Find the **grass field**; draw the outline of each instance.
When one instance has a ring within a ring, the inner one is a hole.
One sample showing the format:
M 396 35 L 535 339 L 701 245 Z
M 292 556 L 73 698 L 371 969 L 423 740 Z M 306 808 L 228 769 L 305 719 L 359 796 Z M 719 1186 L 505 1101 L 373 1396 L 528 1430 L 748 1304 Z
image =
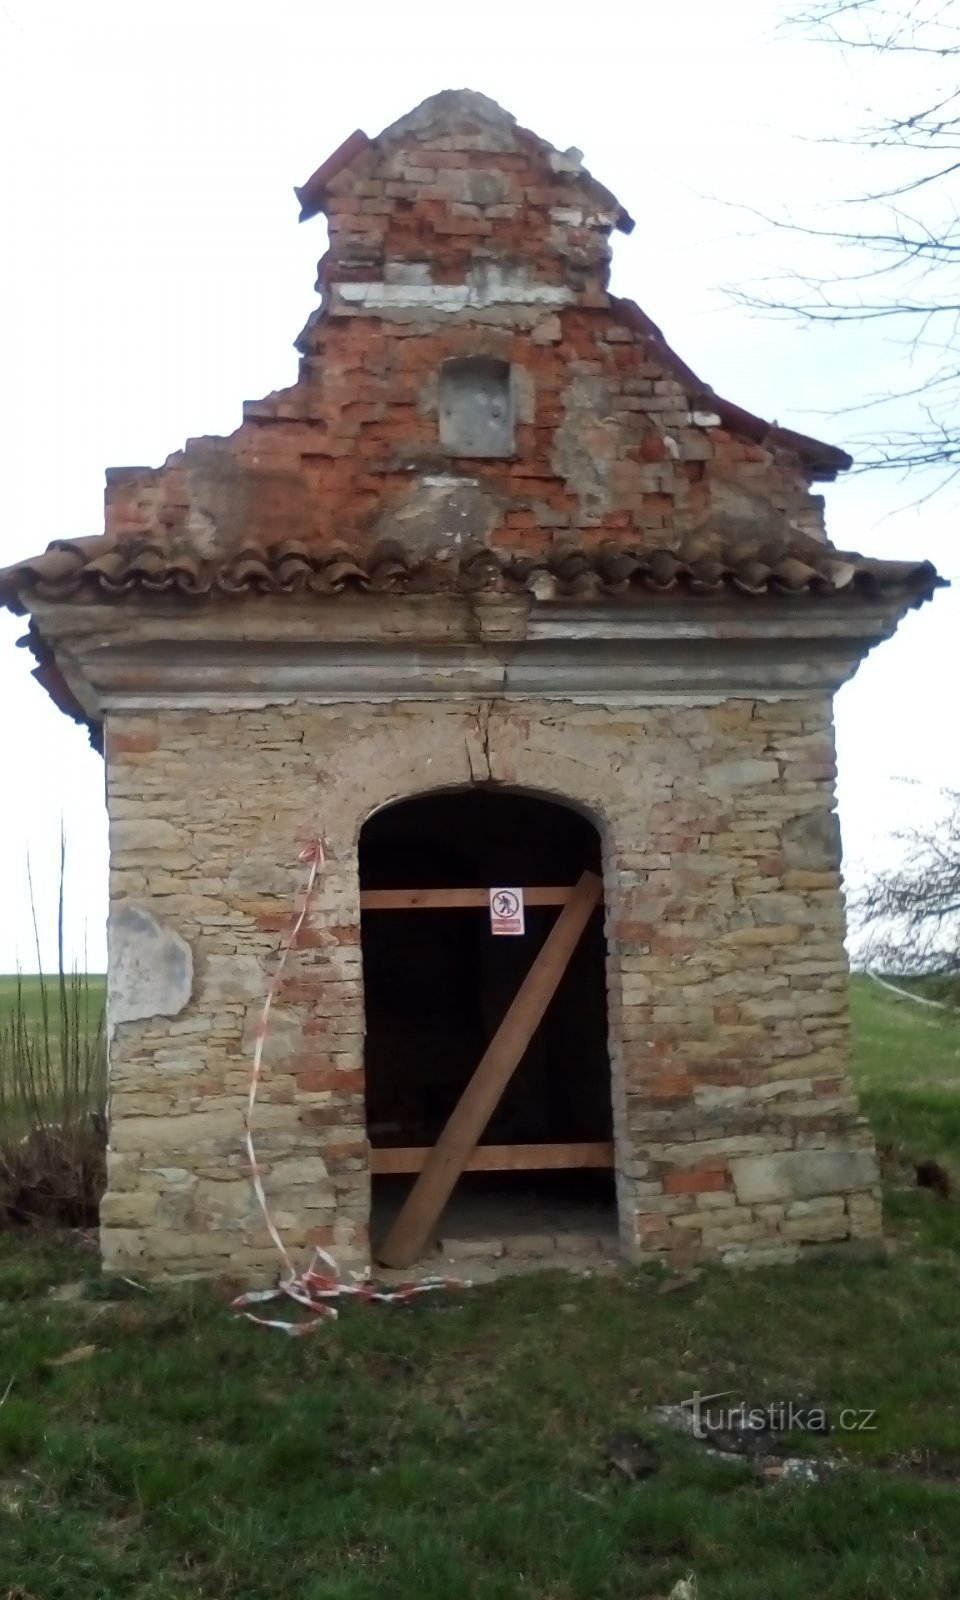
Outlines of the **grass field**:
M 32 975 L 25 975 L 19 979 L 14 975 L 0 975 L 0 1027 L 11 1018 L 18 1004 L 18 991 L 21 998 L 22 1014 L 29 1023 L 40 1024 L 43 1014 L 43 1004 L 40 980 Z M 87 980 L 92 1011 L 102 1003 L 105 993 L 105 978 L 101 975 L 90 975 Z M 48 980 L 48 1011 L 52 1023 L 56 1026 L 58 1022 L 58 1000 L 55 980 Z
M 955 1600 L 960 1591 L 960 1205 L 914 1189 L 888 1196 L 889 1260 L 865 1265 L 814 1264 L 742 1274 L 710 1272 L 669 1294 L 654 1272 L 596 1280 L 544 1275 L 387 1306 L 356 1306 L 309 1338 L 294 1341 L 235 1320 L 211 1290 L 149 1291 L 100 1279 L 89 1243 L 49 1236 L 0 1235 L 0 1597 L 4 1600 L 171 1600 L 202 1596 L 214 1600 L 450 1600 L 645 1600 L 695 1572 L 699 1600 Z M 879 1135 L 960 1170 L 960 1027 L 858 981 L 854 991 L 858 1081 Z M 694 1391 L 732 1390 L 755 1403 L 792 1399 L 876 1411 L 874 1430 L 835 1433 L 819 1446 L 844 1462 L 823 1484 L 771 1483 L 744 1461 L 712 1459 L 695 1441 L 658 1432 L 648 1408 L 681 1400 Z M 636 1482 L 611 1466 L 610 1435 L 627 1432 L 657 1443 L 660 1470 Z M 65 1283 L 83 1299 L 55 1299 Z

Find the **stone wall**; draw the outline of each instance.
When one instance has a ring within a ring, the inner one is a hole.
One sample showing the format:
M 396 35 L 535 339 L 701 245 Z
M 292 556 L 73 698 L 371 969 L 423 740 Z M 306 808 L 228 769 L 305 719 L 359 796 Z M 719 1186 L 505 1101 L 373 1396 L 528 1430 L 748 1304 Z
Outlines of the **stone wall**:
M 433 788 L 487 781 L 518 785 L 589 809 L 603 835 L 614 1109 L 622 1244 L 628 1258 L 716 1256 L 731 1262 L 791 1259 L 804 1247 L 872 1240 L 879 1232 L 879 1197 L 871 1141 L 845 1081 L 847 983 L 828 699 L 633 707 L 570 703 L 294 705 L 257 711 L 112 713 L 107 729 L 112 904 L 109 1188 L 101 1212 L 106 1266 L 139 1273 L 274 1273 L 275 1257 L 258 1217 L 243 1154 L 243 1111 L 261 1002 L 303 877 L 297 853 L 319 831 L 330 853 L 311 918 L 283 981 L 268 1040 L 255 1137 L 270 1204 L 292 1250 L 321 1242 L 347 1267 L 367 1265 L 368 1185 L 364 1120 L 363 1011 L 356 842 L 364 819 L 384 803 Z

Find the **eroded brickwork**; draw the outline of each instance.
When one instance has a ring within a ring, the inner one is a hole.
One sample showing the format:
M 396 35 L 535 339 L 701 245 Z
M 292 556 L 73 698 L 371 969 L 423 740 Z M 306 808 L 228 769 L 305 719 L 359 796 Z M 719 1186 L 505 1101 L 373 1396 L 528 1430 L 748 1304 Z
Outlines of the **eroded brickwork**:
M 221 553 L 288 539 L 363 552 L 390 540 L 418 553 L 478 543 L 538 554 L 555 545 L 597 546 L 615 540 L 715 559 L 735 541 L 738 561 L 823 541 L 821 500 L 808 492 L 810 477 L 834 474 L 843 454 L 772 428 L 714 397 L 668 346 L 640 308 L 608 294 L 610 234 L 625 221 L 620 204 L 583 170 L 577 152 L 559 154 L 481 95 L 439 95 L 362 149 L 322 187 L 317 203 L 328 215 L 330 247 L 319 266 L 323 303 L 299 337 L 300 373 L 295 385 L 244 407 L 244 423 L 230 439 L 196 439 L 158 471 L 124 470 L 108 474 L 106 533 L 124 540 L 151 536 Z M 501 459 L 461 457 L 441 444 L 437 396 L 444 362 L 489 357 L 509 365 L 514 449 Z
M 788 1261 L 804 1246 L 861 1244 L 879 1234 L 879 1201 L 871 1143 L 846 1084 L 847 1004 L 829 701 L 818 699 L 639 708 L 565 703 L 477 706 L 433 702 L 114 715 L 107 726 L 113 908 L 185 939 L 194 954 L 193 997 L 176 1014 L 118 1023 L 111 1039 L 111 1152 L 102 1219 L 106 1265 L 132 1272 L 273 1272 L 274 1254 L 259 1221 L 243 1152 L 243 1107 L 263 995 L 303 876 L 296 856 L 312 831 L 322 831 L 330 853 L 310 921 L 285 979 L 270 1032 L 255 1140 L 271 1205 L 292 1249 L 320 1241 L 346 1266 L 366 1266 L 369 1187 L 364 1107 L 363 1004 L 356 841 L 365 818 L 381 804 L 431 788 L 494 780 L 587 807 L 603 837 L 610 1033 L 621 1234 L 626 1256 Z

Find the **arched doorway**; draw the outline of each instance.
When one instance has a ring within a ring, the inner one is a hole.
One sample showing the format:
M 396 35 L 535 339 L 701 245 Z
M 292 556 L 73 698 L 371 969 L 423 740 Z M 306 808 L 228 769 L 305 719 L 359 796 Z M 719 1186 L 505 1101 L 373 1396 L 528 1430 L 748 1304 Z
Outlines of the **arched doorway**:
M 434 792 L 389 806 L 367 820 L 360 837 L 362 940 L 366 1018 L 365 1056 L 367 1123 L 373 1178 L 371 1237 L 375 1257 L 391 1244 L 413 1187 L 479 1070 L 502 1043 L 532 968 L 540 973 L 559 934 L 572 886 L 602 870 L 598 831 L 587 818 L 562 803 L 496 786 Z M 512 1239 L 552 1249 L 562 1236 L 613 1241 L 616 1233 L 602 895 L 597 884 L 593 900 L 567 938 L 557 979 L 540 1018 L 496 1100 L 419 1258 L 439 1239 L 487 1241 L 509 1252 Z M 524 889 L 524 934 L 495 935 L 487 895 L 498 885 Z

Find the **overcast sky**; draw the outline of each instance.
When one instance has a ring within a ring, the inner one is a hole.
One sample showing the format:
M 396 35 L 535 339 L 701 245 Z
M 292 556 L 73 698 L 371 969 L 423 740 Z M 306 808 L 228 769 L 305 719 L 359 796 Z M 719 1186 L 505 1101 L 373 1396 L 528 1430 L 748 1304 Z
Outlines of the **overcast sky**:
M 883 327 L 808 331 L 755 317 L 726 299 L 722 289 L 790 269 L 798 241 L 755 220 L 744 207 L 813 219 L 824 201 L 870 188 L 864 154 L 816 140 L 854 127 L 865 104 L 896 101 L 903 62 L 874 67 L 779 30 L 777 0 L 672 0 L 669 6 L 629 3 L 585 10 L 512 0 L 466 10 L 433 0 L 369 1 L 355 12 L 304 0 L 84 0 L 0 0 L 0 218 L 0 564 L 37 552 L 52 538 L 101 532 L 103 471 L 109 465 L 158 464 L 190 436 L 233 431 L 243 402 L 294 380 L 293 340 L 315 304 L 314 267 L 325 246 L 322 218 L 299 226 L 293 190 L 358 125 L 372 135 L 436 90 L 468 86 L 488 94 L 561 149 L 573 145 L 638 220 L 633 236 L 616 240 L 614 289 L 639 301 L 706 383 L 747 408 L 843 445 L 864 427 L 843 409 L 902 380 L 906 354 Z M 0 618 L 4 743 L 0 972 L 33 965 L 25 863 L 29 851 L 44 925 L 51 928 L 60 817 L 67 831 L 71 945 L 103 968 L 107 845 L 101 761 L 29 677 L 29 657 L 14 648 L 23 623 Z M 929 813 L 939 784 L 960 782 L 955 705 L 960 607 L 955 590 L 908 619 L 895 640 L 873 655 L 838 699 L 842 823 L 850 863 L 889 854 L 888 835 L 906 816 Z M 838 545 L 880 555 L 933 558 L 947 576 L 959 576 L 956 493 L 913 505 L 922 486 L 853 476 L 827 492 L 830 534 Z

